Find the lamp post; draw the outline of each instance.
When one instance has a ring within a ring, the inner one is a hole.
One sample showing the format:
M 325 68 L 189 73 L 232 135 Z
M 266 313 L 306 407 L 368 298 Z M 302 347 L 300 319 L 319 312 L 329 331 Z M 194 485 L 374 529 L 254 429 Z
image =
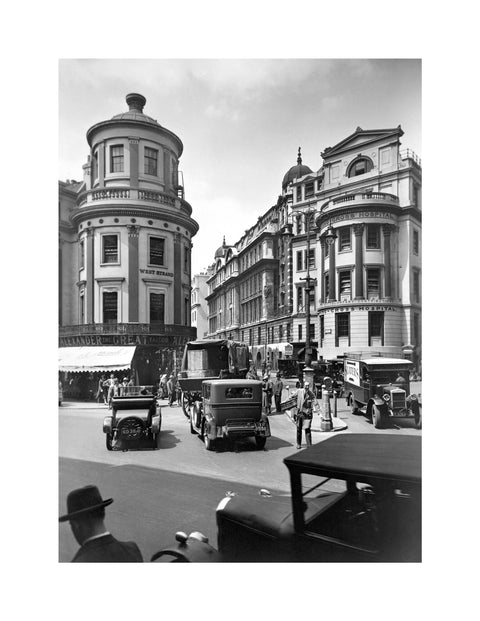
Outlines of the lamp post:
M 317 279 L 310 277 L 310 263 L 309 259 L 310 253 L 310 220 L 312 212 L 309 205 L 308 209 L 305 213 L 307 217 L 306 225 L 307 243 L 306 270 L 306 277 L 299 280 L 305 280 L 306 313 L 305 357 L 305 370 L 311 371 L 312 352 L 310 336 L 310 323 L 311 319 L 310 304 L 310 292 L 312 288 L 312 282 L 314 285 Z M 312 370 L 309 380 L 312 386 L 313 371 Z M 310 375 L 307 371 L 308 377 Z

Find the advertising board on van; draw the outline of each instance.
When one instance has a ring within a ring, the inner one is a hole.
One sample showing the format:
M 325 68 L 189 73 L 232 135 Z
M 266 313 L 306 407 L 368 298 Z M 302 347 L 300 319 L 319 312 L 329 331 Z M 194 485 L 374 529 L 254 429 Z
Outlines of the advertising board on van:
M 360 379 L 359 362 L 352 360 L 345 360 L 345 374 L 344 381 L 360 386 Z

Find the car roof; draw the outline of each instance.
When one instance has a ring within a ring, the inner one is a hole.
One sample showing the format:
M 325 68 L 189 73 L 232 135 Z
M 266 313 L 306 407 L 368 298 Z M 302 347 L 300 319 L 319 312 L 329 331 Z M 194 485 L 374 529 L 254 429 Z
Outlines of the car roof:
M 396 366 L 403 365 L 412 365 L 413 363 L 406 359 L 391 358 L 381 357 L 376 357 L 372 358 L 366 358 L 358 360 L 356 359 L 347 359 L 348 362 L 361 362 L 370 365 L 392 365 Z
M 289 469 L 301 470 L 312 474 L 345 480 L 354 479 L 367 482 L 371 479 L 378 479 L 419 483 L 421 479 L 421 436 L 394 436 L 381 434 L 344 434 L 327 439 L 284 459 L 285 463 Z

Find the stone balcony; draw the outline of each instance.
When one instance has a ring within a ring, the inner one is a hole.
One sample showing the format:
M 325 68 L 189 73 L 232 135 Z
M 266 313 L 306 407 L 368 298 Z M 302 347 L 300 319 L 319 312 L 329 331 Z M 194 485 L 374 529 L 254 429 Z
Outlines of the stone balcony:
M 321 213 L 323 214 L 340 207 L 360 207 L 365 208 L 373 206 L 399 206 L 399 198 L 392 194 L 380 192 L 357 192 L 355 193 L 347 194 L 331 199 L 323 204 L 321 207 Z
M 165 206 L 173 208 L 177 207 L 188 215 L 191 215 L 191 207 L 184 199 L 183 189 L 180 185 L 177 190 L 177 196 L 164 192 L 119 186 L 115 187 L 95 188 L 84 192 L 80 195 L 77 203 L 79 210 L 89 207 L 93 207 L 97 205 L 106 205 L 120 201 L 122 205 L 135 206 L 145 203 L 146 206 L 159 205 Z

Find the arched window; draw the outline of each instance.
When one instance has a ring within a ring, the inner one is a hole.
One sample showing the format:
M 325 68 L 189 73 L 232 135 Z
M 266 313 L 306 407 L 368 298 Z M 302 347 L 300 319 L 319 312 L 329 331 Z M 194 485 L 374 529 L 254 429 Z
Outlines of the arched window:
M 348 177 L 352 177 L 362 175 L 368 173 L 372 169 L 373 165 L 372 161 L 368 158 L 364 157 L 361 157 L 353 161 L 348 170 Z

